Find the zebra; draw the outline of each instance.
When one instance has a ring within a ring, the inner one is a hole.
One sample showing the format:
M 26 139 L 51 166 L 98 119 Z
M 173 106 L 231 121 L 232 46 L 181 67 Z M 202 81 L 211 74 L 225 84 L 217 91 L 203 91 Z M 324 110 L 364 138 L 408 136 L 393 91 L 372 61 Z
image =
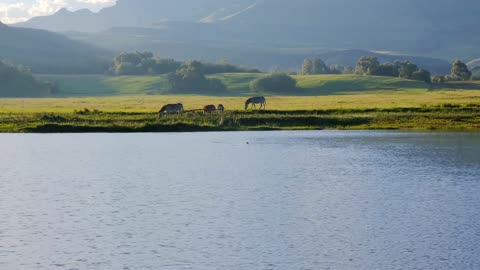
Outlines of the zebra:
M 259 109 L 266 109 L 266 98 L 264 97 L 251 97 L 253 98 L 249 98 L 245 103 L 245 110 L 247 110 L 250 105 L 252 105 L 252 108 L 258 109 L 256 107 L 256 104 L 260 104 L 260 108 Z
M 160 117 L 161 117 L 167 114 L 171 114 L 176 113 L 181 114 L 184 110 L 183 104 L 179 103 L 177 104 L 168 104 L 162 107 L 163 108 L 159 111 Z
M 204 106 L 204 113 L 212 113 L 216 111 L 218 109 L 214 106 L 216 105 L 208 105 Z
M 219 104 L 217 108 L 217 110 L 219 113 L 223 113 L 225 110 L 225 108 L 223 104 Z

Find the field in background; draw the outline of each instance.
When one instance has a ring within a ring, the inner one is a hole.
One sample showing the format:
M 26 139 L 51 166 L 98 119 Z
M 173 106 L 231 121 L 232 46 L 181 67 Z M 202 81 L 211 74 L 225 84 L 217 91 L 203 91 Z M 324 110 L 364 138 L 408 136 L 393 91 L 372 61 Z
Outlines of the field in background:
M 130 95 L 146 95 L 169 94 L 165 86 L 166 80 L 166 75 L 154 76 L 113 76 L 91 75 L 36 75 L 41 80 L 57 81 L 60 91 L 59 96 L 65 97 L 86 96 L 107 96 Z M 294 77 L 298 80 L 298 89 L 293 89 L 288 93 L 280 93 L 283 95 L 327 95 L 367 91 L 390 90 L 417 90 L 421 89 L 426 90 L 429 86 L 425 83 L 397 78 L 389 77 L 362 76 L 352 75 L 319 75 L 303 76 L 299 75 Z M 218 95 L 227 96 L 247 96 L 252 94 L 249 88 L 250 82 L 257 78 L 266 74 L 236 74 L 220 74 L 209 76 L 211 78 L 217 78 L 223 81 L 229 90 Z M 192 89 L 192 93 L 201 94 L 197 89 Z M 259 93 L 262 94 L 272 94 L 270 93 Z

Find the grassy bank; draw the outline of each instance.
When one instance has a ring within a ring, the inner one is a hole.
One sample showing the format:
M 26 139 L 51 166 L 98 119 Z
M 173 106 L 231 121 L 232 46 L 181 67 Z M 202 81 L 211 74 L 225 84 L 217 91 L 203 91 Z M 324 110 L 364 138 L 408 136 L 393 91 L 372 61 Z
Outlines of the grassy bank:
M 56 78 L 65 80 L 59 84 L 70 91 L 57 98 L 0 98 L 0 132 L 153 132 L 176 131 L 240 130 L 297 129 L 393 129 L 480 130 L 480 89 L 477 82 L 448 84 L 434 89 L 421 88 L 424 84 L 395 78 L 381 77 L 363 77 L 348 75 L 297 76 L 301 94 L 286 96 L 267 96 L 267 112 L 244 111 L 245 95 L 252 95 L 247 88 L 250 80 L 259 74 L 221 74 L 216 76 L 227 83 L 234 94 L 223 96 L 187 95 L 148 95 L 149 91 L 158 88 L 162 78 L 154 77 L 59 76 Z M 164 104 L 182 102 L 187 110 L 197 110 L 208 104 L 224 104 L 228 111 L 223 115 L 206 115 L 199 113 L 171 116 L 160 119 L 156 113 Z
M 480 104 L 461 105 L 446 104 L 437 106 L 379 109 L 345 109 L 270 111 L 257 112 L 247 111 L 230 111 L 221 115 L 217 114 L 189 113 L 159 118 L 157 114 L 152 112 L 125 112 L 81 111 L 66 113 L 46 113 L 6 112 L 0 113 L 0 132 L 38 132 L 42 133 L 57 132 L 168 132 L 195 131 L 277 130 L 314 129 L 404 129 L 427 130 L 480 130 Z

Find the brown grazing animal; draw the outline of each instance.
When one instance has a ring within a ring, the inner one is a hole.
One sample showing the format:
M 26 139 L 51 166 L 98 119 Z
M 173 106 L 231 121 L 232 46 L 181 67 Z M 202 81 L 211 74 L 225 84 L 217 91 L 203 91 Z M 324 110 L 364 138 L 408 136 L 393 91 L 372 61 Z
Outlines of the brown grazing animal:
M 207 105 L 205 106 L 204 107 L 204 113 L 212 113 L 216 111 L 216 109 L 215 105 Z

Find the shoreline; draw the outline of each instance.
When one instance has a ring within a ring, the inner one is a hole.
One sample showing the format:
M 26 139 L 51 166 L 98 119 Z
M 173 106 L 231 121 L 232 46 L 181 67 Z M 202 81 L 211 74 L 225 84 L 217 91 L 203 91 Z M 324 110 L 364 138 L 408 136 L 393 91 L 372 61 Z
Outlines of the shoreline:
M 280 111 L 228 111 L 223 114 L 190 113 L 159 118 L 157 113 L 135 112 L 119 112 L 79 111 L 68 113 L 38 113 L 32 112 L 24 113 L 0 112 L 0 133 L 147 133 L 247 131 L 302 130 L 395 130 L 418 131 L 480 131 L 480 105 L 471 104 L 460 106 L 436 106 L 415 108 L 369 109 L 351 109 Z

